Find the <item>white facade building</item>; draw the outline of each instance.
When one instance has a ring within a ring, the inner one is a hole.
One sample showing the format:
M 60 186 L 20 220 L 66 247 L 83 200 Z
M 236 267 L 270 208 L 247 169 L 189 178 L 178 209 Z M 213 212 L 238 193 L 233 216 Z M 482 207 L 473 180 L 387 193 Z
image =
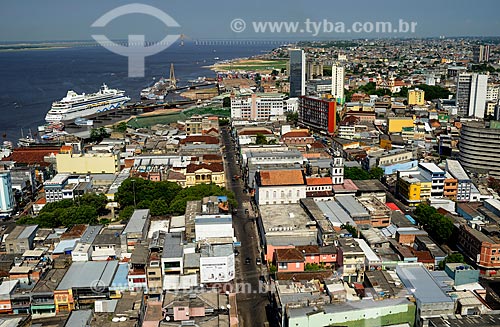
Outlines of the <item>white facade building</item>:
M 486 101 L 497 101 L 499 98 L 499 92 L 500 86 L 496 84 L 488 84 L 487 89 L 486 97 Z
M 299 203 L 299 199 L 306 198 L 306 182 L 302 170 L 296 169 L 291 169 L 289 170 L 272 170 L 260 171 L 255 174 L 256 185 L 255 196 L 259 205 L 266 204 L 284 204 Z
M 299 99 L 297 98 L 290 98 L 286 100 L 285 99 L 286 107 L 286 111 L 289 112 L 296 112 L 298 111 L 299 103 Z
M 332 67 L 332 96 L 337 99 L 338 102 L 343 103 L 344 101 L 344 84 L 345 70 L 344 66 L 338 64 L 334 64 Z
M 13 192 L 11 176 L 10 171 L 0 171 L 0 217 L 9 217 L 12 213 L 14 209 L 15 203 Z
M 232 224 L 232 215 L 203 215 L 195 217 L 195 237 L 196 241 L 206 240 L 212 238 L 234 238 L 234 230 Z
M 231 99 L 231 119 L 254 120 L 268 120 L 273 117 L 283 116 L 285 106 L 284 95 L 276 93 L 274 94 L 263 94 L 253 94 L 245 96 L 233 97 Z
M 229 282 L 235 278 L 235 261 L 233 245 L 231 244 L 223 244 L 221 245 L 206 245 L 201 249 L 200 264 L 200 283 L 216 283 Z
M 457 86 L 457 106 L 459 107 L 458 114 L 462 116 L 466 116 L 479 118 L 483 118 L 484 116 L 486 104 L 487 90 L 488 75 L 464 73 L 459 75 Z
M 344 184 L 344 160 L 340 153 L 341 152 L 336 151 L 334 154 L 332 163 L 331 168 L 331 173 L 332 183 L 335 185 L 340 185 Z

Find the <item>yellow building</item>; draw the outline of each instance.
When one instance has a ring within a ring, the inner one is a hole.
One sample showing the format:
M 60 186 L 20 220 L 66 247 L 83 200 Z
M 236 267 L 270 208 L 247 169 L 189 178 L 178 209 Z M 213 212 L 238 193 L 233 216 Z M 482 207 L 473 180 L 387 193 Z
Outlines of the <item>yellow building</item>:
M 119 171 L 119 155 L 112 153 L 95 153 L 75 154 L 70 150 L 62 149 L 56 156 L 57 171 L 60 173 L 89 174 L 99 174 L 104 173 L 108 174 L 112 173 L 113 174 Z
M 425 91 L 417 88 L 416 89 L 410 90 L 408 92 L 408 104 L 411 105 L 423 105 L 425 104 L 425 100 L 424 95 L 425 97 Z
M 398 184 L 398 190 L 399 194 L 405 203 L 410 206 L 414 206 L 418 205 L 421 201 L 420 192 L 421 194 L 421 184 L 419 179 L 409 176 L 404 176 L 402 177 L 398 177 L 397 186 Z
M 397 182 L 398 192 L 404 203 L 410 206 L 415 206 L 425 201 L 431 197 L 432 182 L 427 180 L 417 172 L 413 175 L 408 175 L 402 176 L 398 174 L 398 178 Z
M 423 202 L 427 200 L 431 197 L 432 183 L 433 182 L 429 181 L 422 180 L 420 184 L 420 200 Z
M 213 163 L 209 164 L 205 163 L 198 164 L 190 163 L 186 168 L 186 174 L 185 172 L 186 179 L 185 186 L 189 187 L 201 184 L 213 183 L 221 187 L 225 187 L 225 177 L 223 164 L 219 163 Z
M 388 133 L 401 133 L 404 127 L 414 127 L 414 118 L 412 117 L 389 117 L 388 120 Z

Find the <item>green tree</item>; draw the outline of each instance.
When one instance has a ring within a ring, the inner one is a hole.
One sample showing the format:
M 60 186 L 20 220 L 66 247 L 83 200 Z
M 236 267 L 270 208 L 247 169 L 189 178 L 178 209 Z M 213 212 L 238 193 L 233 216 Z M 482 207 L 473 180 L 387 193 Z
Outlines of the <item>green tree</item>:
M 453 232 L 454 225 L 451 219 L 437 212 L 435 208 L 423 203 L 418 205 L 414 213 L 418 221 L 429 234 L 434 237 L 437 242 L 444 243 L 448 241 L 451 236 Z
M 150 211 L 151 209 L 151 215 L 154 216 L 160 216 L 167 215 L 169 212 L 169 207 L 166 201 L 162 199 L 156 199 L 151 202 Z
M 268 142 L 266 136 L 260 133 L 257 133 L 256 138 L 255 144 L 260 145 L 264 145 L 268 144 Z
M 134 206 L 127 206 L 120 210 L 119 214 L 119 218 L 122 220 L 129 220 L 132 215 L 135 209 Z
M 230 107 L 231 107 L 231 98 L 229 97 L 224 97 L 223 100 L 223 107 L 227 108 Z
M 90 136 L 90 140 L 94 142 L 98 142 L 105 138 L 110 136 L 110 135 L 104 127 L 99 127 L 101 128 L 95 128 L 91 129 Z
M 127 123 L 125 122 L 121 122 L 117 124 L 114 128 L 115 131 L 118 132 L 122 133 L 126 132 L 127 128 Z
M 378 167 L 374 167 L 370 169 L 369 174 L 371 179 L 376 179 L 380 180 L 384 175 L 384 171 L 382 168 Z
M 448 98 L 448 96 L 452 94 L 449 90 L 440 86 L 435 86 L 423 84 L 419 85 L 418 84 L 418 88 L 424 90 L 425 92 L 424 98 L 429 101 L 442 98 Z
M 448 263 L 465 263 L 465 261 L 463 255 L 459 253 L 453 253 L 449 255 L 443 260 L 439 263 L 439 267 L 442 271 L 445 267 L 445 264 Z
M 341 229 L 345 229 L 346 230 L 354 237 L 356 237 L 358 233 L 356 228 L 348 223 L 347 224 L 343 224 L 341 225 Z
M 286 114 L 286 118 L 287 122 L 293 123 L 295 126 L 298 122 L 298 112 L 287 112 Z
M 371 177 L 370 173 L 365 170 L 362 169 L 357 167 L 345 167 L 344 170 L 344 176 L 346 179 L 357 180 L 366 180 L 371 179 Z
M 408 97 L 408 88 L 405 86 L 403 86 L 400 91 L 401 92 L 399 92 L 394 95 L 401 97 Z

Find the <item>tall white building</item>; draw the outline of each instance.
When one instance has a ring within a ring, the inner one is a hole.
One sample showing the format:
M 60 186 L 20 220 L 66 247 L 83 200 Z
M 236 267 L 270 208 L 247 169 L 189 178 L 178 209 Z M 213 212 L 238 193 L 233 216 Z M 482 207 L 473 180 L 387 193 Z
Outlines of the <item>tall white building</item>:
M 231 97 L 231 119 L 252 120 L 267 120 L 273 117 L 282 116 L 284 113 L 284 108 L 286 105 L 283 94 L 275 93 L 263 93 L 259 94 L 252 94 L 248 96 Z
M 457 97 L 458 115 L 463 117 L 467 116 L 470 117 L 483 118 L 485 113 L 486 100 L 487 94 L 487 86 L 488 76 L 474 73 L 464 73 L 459 75 L 457 86 Z
M 12 214 L 15 204 L 12 186 L 11 176 L 10 171 L 0 171 L 0 217 L 8 217 Z
M 332 67 L 332 95 L 337 101 L 338 102 L 342 104 L 344 101 L 344 84 L 345 70 L 344 66 L 343 66 L 339 64 L 333 64 Z

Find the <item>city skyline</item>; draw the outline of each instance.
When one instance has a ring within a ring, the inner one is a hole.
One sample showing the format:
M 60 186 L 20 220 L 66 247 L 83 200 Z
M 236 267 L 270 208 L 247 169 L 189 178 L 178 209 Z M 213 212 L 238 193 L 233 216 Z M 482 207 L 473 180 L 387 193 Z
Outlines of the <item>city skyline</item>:
M 180 28 L 167 28 L 157 19 L 140 14 L 130 15 L 118 18 L 103 29 L 90 27 L 95 20 L 110 10 L 122 5 L 134 3 L 133 1 L 113 1 L 101 2 L 93 0 L 83 2 L 54 0 L 48 5 L 32 0 L 20 2 L 9 0 L 2 3 L 3 12 L 9 14 L 4 16 L 0 24 L 0 42 L 31 41 L 90 40 L 92 35 L 97 31 L 103 31 L 112 39 L 126 39 L 128 34 L 145 34 L 147 40 L 158 40 L 163 38 L 166 31 L 170 34 L 185 34 L 188 39 L 227 39 L 231 40 L 246 39 L 272 40 L 341 39 L 370 38 L 412 37 L 420 38 L 446 36 L 451 37 L 485 37 L 498 36 L 500 23 L 495 16 L 495 10 L 484 10 L 488 8 L 494 9 L 499 4 L 492 0 L 483 0 L 473 6 L 464 0 L 458 1 L 445 0 L 437 2 L 423 1 L 409 9 L 400 3 L 392 0 L 376 7 L 368 0 L 358 1 L 355 7 L 347 3 L 333 3 L 321 0 L 311 3 L 300 1 L 289 1 L 286 7 L 278 1 L 260 1 L 235 4 L 226 0 L 220 1 L 217 6 L 203 2 L 197 3 L 194 11 L 191 4 L 173 0 L 167 4 L 162 1 L 152 0 L 141 2 L 153 6 L 168 14 L 179 23 Z M 231 21 L 238 18 L 244 19 L 248 25 L 257 21 L 292 21 L 303 22 L 308 19 L 319 22 L 325 19 L 334 22 L 344 22 L 348 25 L 354 22 L 367 22 L 390 21 L 396 24 L 399 19 L 418 23 L 415 33 L 408 34 L 362 33 L 320 33 L 314 36 L 301 33 L 256 33 L 249 28 L 241 32 L 234 32 L 230 27 Z M 77 17 L 70 12 L 78 12 Z

